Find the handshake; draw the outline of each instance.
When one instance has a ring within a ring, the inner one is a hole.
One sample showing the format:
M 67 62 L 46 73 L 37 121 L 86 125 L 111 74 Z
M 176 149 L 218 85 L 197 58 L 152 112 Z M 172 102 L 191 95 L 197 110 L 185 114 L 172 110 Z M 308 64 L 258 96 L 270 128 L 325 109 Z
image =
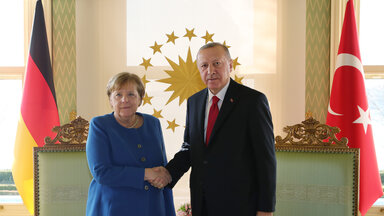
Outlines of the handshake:
M 160 189 L 164 187 L 169 184 L 172 180 L 172 179 L 167 169 L 161 166 L 157 167 L 149 168 L 145 168 L 145 173 L 144 180 L 149 182 L 151 185 Z

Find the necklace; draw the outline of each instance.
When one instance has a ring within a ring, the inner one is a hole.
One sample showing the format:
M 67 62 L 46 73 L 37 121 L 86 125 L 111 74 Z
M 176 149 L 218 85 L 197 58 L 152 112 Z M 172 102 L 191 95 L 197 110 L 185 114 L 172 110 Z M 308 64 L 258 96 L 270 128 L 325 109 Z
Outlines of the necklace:
M 135 113 L 135 122 L 130 126 L 127 128 L 134 128 L 137 124 L 139 120 L 139 119 Z

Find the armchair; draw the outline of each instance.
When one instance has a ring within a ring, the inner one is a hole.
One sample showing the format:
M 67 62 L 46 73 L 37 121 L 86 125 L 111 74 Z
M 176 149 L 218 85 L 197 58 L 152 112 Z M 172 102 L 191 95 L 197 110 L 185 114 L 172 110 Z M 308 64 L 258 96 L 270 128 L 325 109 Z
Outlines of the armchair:
M 310 118 L 299 124 L 285 127 L 284 130 L 287 134 L 285 138 L 277 135 L 275 144 L 277 163 L 277 199 L 275 216 L 315 216 L 319 215 L 335 216 L 346 215 L 357 216 L 358 212 L 358 184 L 359 162 L 359 149 L 350 149 L 347 145 L 348 140 L 345 137 L 339 140 L 334 136 L 340 129 L 323 124 L 320 124 L 317 120 Z
M 52 130 L 57 132 L 57 136 L 53 139 L 46 137 L 44 147 L 34 147 L 34 186 L 35 216 L 85 215 L 86 204 L 89 184 L 92 178 L 88 168 L 85 152 L 85 147 L 88 131 L 88 121 L 79 117 L 70 123 L 60 127 L 56 127 Z

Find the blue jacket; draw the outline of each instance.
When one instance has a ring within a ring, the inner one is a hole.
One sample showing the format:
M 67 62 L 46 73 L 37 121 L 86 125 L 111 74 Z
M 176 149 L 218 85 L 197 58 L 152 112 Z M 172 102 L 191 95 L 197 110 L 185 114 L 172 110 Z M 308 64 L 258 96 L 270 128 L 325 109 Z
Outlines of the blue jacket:
M 144 169 L 159 166 L 165 166 L 167 162 L 161 127 L 158 119 L 152 116 L 146 114 L 136 113 L 144 118 L 144 123 L 140 128 L 134 129 L 129 129 L 124 127 L 119 124 L 111 113 L 106 115 L 93 118 L 90 123 L 87 143 L 86 148 L 87 158 L 90 171 L 93 177 L 89 187 L 86 216 L 123 216 L 127 215 L 142 216 L 175 216 L 172 191 L 168 188 L 160 189 L 153 187 L 144 179 Z

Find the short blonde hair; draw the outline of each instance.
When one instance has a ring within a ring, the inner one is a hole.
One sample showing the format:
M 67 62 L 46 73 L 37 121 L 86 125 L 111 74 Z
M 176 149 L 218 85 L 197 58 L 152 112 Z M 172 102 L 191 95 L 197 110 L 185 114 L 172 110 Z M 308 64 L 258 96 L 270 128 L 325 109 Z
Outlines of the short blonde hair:
M 135 74 L 127 72 L 123 72 L 119 73 L 114 76 L 109 80 L 106 88 L 108 97 L 109 98 L 113 91 L 121 89 L 124 86 L 129 83 L 137 84 L 136 85 L 136 89 L 141 99 L 144 97 L 145 92 L 145 88 L 143 84 L 141 79 Z

